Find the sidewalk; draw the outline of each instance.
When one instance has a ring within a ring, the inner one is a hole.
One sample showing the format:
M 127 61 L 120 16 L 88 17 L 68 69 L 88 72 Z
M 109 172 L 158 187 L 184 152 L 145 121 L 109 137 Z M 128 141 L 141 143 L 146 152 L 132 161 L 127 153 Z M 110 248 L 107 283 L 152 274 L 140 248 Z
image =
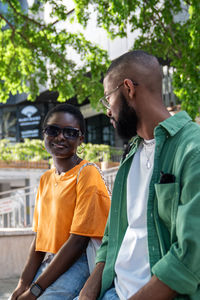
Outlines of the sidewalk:
M 0 279 L 0 300 L 8 300 L 9 297 L 17 285 L 18 281 L 18 278 L 10 278 L 6 279 Z

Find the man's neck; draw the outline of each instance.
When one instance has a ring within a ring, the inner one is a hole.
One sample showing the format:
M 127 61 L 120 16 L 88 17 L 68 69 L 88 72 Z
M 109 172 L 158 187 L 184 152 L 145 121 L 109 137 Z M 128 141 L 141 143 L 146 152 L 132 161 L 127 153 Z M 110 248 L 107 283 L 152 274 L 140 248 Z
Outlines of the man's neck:
M 154 138 L 154 130 L 158 125 L 158 124 L 162 122 L 166 119 L 172 116 L 170 114 L 166 109 L 162 111 L 159 111 L 159 113 L 152 115 L 154 114 L 149 114 L 148 117 L 144 117 L 138 125 L 138 129 L 137 132 L 139 136 L 146 140 L 150 140 Z

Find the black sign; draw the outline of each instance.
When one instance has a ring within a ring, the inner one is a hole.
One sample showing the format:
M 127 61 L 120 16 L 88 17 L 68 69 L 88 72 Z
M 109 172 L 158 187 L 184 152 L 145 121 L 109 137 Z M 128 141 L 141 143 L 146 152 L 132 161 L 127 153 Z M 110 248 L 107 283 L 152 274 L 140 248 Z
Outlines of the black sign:
M 39 109 L 36 106 L 32 105 L 27 105 L 29 106 L 24 106 L 19 112 L 19 116 L 18 123 L 19 121 L 20 132 L 21 138 L 39 138 L 40 134 L 40 127 L 41 117 Z

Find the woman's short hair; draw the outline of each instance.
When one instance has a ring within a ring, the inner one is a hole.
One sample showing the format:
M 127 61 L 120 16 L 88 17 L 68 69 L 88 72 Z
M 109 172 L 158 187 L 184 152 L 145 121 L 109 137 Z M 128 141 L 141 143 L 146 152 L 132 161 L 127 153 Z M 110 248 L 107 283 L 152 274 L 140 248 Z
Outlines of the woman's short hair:
M 85 122 L 84 118 L 82 114 L 78 108 L 70 104 L 64 103 L 57 105 L 48 111 L 48 112 L 44 120 L 43 124 L 43 128 L 45 128 L 50 117 L 55 113 L 56 113 L 60 112 L 65 113 L 65 112 L 70 114 L 74 116 L 74 118 L 78 121 L 80 128 L 81 131 L 83 135 L 85 134 L 85 130 L 86 126 L 85 127 Z

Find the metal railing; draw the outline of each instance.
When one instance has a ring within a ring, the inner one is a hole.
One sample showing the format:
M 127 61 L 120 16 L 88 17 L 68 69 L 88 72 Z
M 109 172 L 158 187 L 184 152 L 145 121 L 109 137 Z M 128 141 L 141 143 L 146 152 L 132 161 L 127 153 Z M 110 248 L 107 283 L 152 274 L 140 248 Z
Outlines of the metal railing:
M 18 228 L 31 227 L 32 225 L 33 216 L 35 199 L 37 191 L 37 186 L 26 186 L 28 187 L 15 189 L 3 192 L 0 193 L 0 228 Z M 104 176 L 107 183 L 111 192 L 112 192 L 113 185 L 118 168 L 119 167 L 115 167 L 103 171 Z
M 35 199 L 37 188 L 36 186 L 26 186 L 28 187 L 15 189 L 3 192 L 0 193 L 0 228 L 5 228 L 9 227 L 13 228 L 22 227 L 30 227 L 32 223 Z
M 119 167 L 113 167 L 115 168 L 110 168 L 106 170 L 103 171 L 104 176 L 109 188 L 110 192 L 112 193 L 113 186 L 116 175 L 118 168 Z

